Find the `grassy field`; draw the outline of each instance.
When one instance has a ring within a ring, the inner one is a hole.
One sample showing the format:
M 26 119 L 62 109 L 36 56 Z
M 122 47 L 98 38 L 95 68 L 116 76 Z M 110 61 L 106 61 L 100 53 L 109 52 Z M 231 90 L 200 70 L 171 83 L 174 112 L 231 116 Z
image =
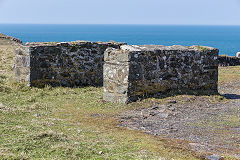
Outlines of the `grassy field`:
M 219 67 L 219 83 L 222 84 L 230 82 L 234 82 L 234 81 L 236 82 L 240 80 L 240 66 L 231 66 L 227 67 Z
M 14 54 L 13 50 L 17 47 L 6 41 L 1 41 L 0 46 L 0 102 L 4 105 L 0 105 L 0 159 L 199 159 L 199 155 L 182 146 L 186 142 L 178 141 L 173 141 L 159 137 L 153 136 L 136 131 L 118 127 L 117 115 L 125 111 L 140 107 L 144 108 L 149 106 L 157 101 L 162 102 L 169 98 L 161 99 L 156 99 L 152 98 L 126 105 L 109 103 L 102 100 L 102 88 L 89 87 L 77 88 L 62 88 L 64 87 L 53 88 L 49 86 L 42 88 L 31 88 L 15 82 L 13 77 L 12 66 L 14 59 Z M 240 67 L 232 67 L 231 72 L 226 68 L 220 68 L 220 83 L 227 83 L 228 79 L 232 77 L 240 78 L 239 74 Z M 209 98 L 213 100 L 218 100 L 220 96 L 213 96 Z

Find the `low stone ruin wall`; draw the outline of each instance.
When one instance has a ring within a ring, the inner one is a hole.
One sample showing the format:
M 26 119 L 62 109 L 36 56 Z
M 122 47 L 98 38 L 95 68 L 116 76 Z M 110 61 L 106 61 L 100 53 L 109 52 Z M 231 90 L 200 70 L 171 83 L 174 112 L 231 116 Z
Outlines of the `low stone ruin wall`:
M 104 51 L 109 47 L 117 48 L 126 43 L 104 42 L 97 42 L 75 41 L 77 42 L 61 43 L 50 42 L 48 43 L 30 43 L 22 46 L 16 50 L 16 56 L 14 69 L 16 77 L 18 81 L 27 83 L 28 85 L 33 86 L 41 87 L 47 84 L 54 86 L 68 86 L 68 87 L 89 85 L 98 86 L 102 86 L 103 82 L 103 61 Z
M 219 56 L 218 58 L 219 66 L 236 66 L 240 65 L 240 58 L 231 56 Z
M 17 44 L 21 44 L 22 46 L 23 42 L 22 41 L 16 38 L 2 34 L 1 32 L 0 35 L 0 39 L 4 39 L 12 41 L 16 43 Z
M 65 42 L 59 43 L 55 42 L 41 43 L 30 43 L 25 45 L 21 45 L 16 51 L 16 55 L 14 68 L 16 79 L 21 82 L 24 82 L 30 86 L 42 87 L 46 85 L 57 86 L 64 86 L 68 87 L 92 85 L 93 86 L 100 86 L 104 85 L 104 100 L 108 101 L 128 103 L 136 100 L 141 97 L 163 92 L 170 90 L 208 90 L 217 92 L 218 74 L 218 49 L 208 47 L 194 46 L 189 47 L 177 46 L 161 46 L 153 45 L 131 46 L 124 43 L 106 42 L 95 42 L 77 41 L 75 42 Z
M 119 48 L 121 49 L 109 48 L 105 51 L 104 58 L 105 63 L 104 66 L 104 100 L 109 101 L 126 103 L 134 101 L 144 96 L 166 91 L 171 90 L 179 90 L 183 89 L 192 90 L 208 90 L 217 92 L 218 76 L 218 49 L 208 47 L 194 46 L 190 47 L 174 46 L 167 47 L 161 46 L 134 46 L 124 45 Z

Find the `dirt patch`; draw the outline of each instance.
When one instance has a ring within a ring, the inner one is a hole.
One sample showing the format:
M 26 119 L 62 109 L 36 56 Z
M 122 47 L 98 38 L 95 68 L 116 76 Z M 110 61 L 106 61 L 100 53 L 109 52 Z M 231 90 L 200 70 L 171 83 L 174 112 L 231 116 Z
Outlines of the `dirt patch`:
M 0 102 L 0 112 L 3 111 L 8 111 L 10 109 L 8 107 L 4 105 Z
M 158 136 L 174 139 L 178 139 L 187 141 L 190 149 L 202 153 L 210 153 L 233 156 L 240 159 L 240 89 L 240 84 L 236 82 L 232 82 L 227 84 L 222 84 L 219 88 L 219 93 L 229 100 L 212 104 L 207 97 L 199 96 L 183 96 L 181 101 L 173 99 L 166 103 L 157 103 L 145 108 L 126 112 L 120 115 L 120 126 L 142 131 L 145 133 L 151 134 Z

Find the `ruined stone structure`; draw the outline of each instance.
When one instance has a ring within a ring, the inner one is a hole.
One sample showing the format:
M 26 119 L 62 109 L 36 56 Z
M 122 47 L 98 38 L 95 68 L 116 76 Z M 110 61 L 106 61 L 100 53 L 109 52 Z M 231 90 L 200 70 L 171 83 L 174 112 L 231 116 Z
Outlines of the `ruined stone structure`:
M 219 56 L 218 58 L 219 66 L 224 66 L 222 67 L 227 66 L 236 66 L 240 65 L 240 58 L 236 56 L 237 57 L 231 56 Z
M 134 101 L 141 97 L 171 90 L 187 89 L 188 90 L 209 90 L 217 92 L 218 74 L 218 49 L 207 47 L 194 46 L 190 47 L 174 46 L 167 47 L 161 46 L 134 46 L 124 45 L 119 48 L 121 49 L 112 48 L 108 48 L 105 52 L 104 58 L 105 62 L 104 67 L 104 100 L 109 101 L 126 103 Z
M 60 43 L 54 42 L 30 43 L 25 45 L 21 45 L 16 51 L 16 56 L 14 68 L 16 79 L 21 82 L 24 82 L 30 86 L 42 87 L 46 85 L 57 86 L 64 86 L 68 87 L 92 85 L 93 86 L 100 86 L 104 85 L 104 100 L 108 101 L 128 103 L 136 100 L 144 96 L 176 89 L 201 90 L 199 89 L 217 91 L 218 71 L 218 50 L 214 48 L 197 46 L 188 47 L 178 46 L 159 46 L 155 45 L 135 46 L 126 45 L 125 43 L 107 42 L 98 42 L 76 41 L 74 42 L 64 42 Z
M 4 39 L 9 40 L 16 43 L 17 44 L 23 45 L 23 42 L 20 40 L 16 38 L 2 34 L 1 32 L 0 34 L 0 39 Z
M 104 51 L 109 47 L 117 48 L 126 43 L 104 42 L 98 42 L 76 41 L 77 42 L 61 43 L 50 42 L 48 43 L 30 43 L 22 46 L 16 50 L 16 56 L 14 69 L 17 80 L 24 82 L 31 86 L 35 86 L 40 87 L 46 85 L 46 84 L 54 86 L 65 86 L 69 87 L 89 85 L 98 86 L 103 84 L 103 61 Z

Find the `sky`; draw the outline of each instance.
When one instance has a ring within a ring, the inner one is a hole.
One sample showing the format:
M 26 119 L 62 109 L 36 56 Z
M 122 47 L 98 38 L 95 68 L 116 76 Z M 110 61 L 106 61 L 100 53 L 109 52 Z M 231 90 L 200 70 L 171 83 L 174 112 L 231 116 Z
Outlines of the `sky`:
M 43 0 L 0 0 L 0 23 L 35 24 L 150 24 L 173 25 L 240 25 L 240 0 L 117 0 Z

